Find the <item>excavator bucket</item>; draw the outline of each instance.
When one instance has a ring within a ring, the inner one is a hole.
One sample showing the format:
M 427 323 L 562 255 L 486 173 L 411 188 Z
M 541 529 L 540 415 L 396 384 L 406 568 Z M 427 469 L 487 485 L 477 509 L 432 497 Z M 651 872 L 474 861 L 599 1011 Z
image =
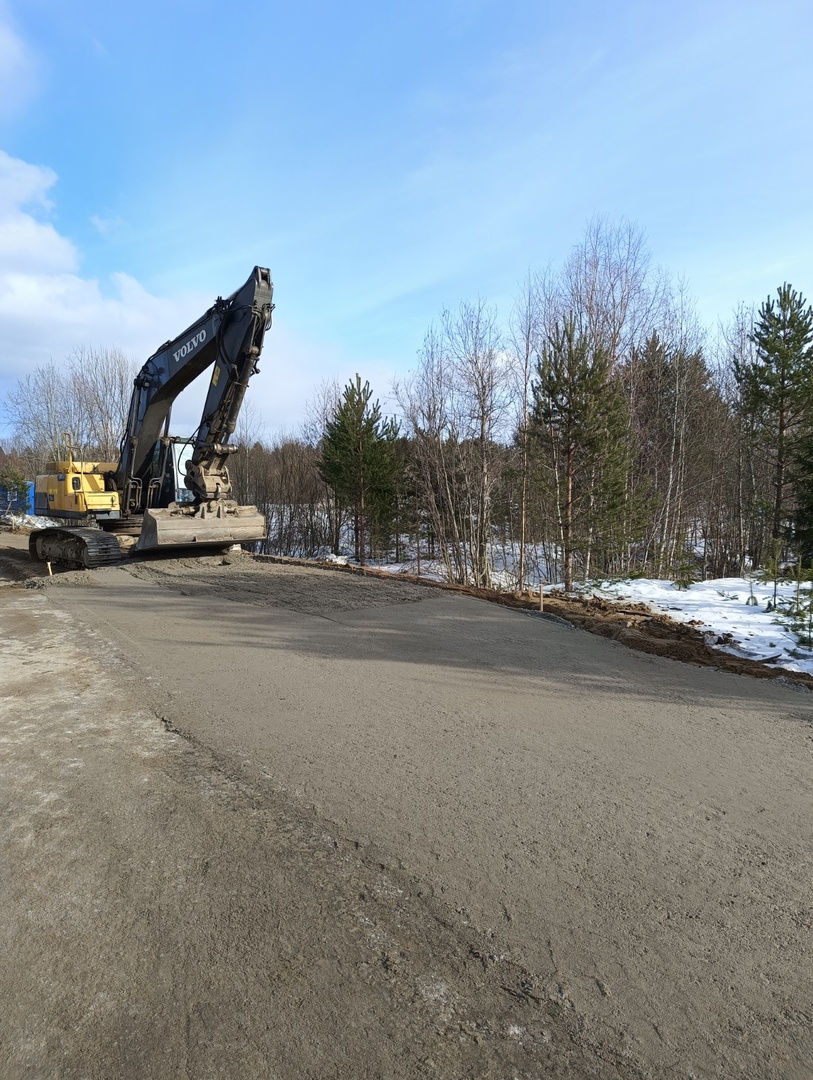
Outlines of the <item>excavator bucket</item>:
M 141 532 L 135 550 L 145 551 L 171 547 L 202 546 L 220 547 L 261 541 L 266 538 L 266 522 L 255 506 L 240 506 L 232 502 L 224 502 L 212 508 L 204 505 L 195 508 L 179 506 L 175 509 L 149 509 L 144 512 Z

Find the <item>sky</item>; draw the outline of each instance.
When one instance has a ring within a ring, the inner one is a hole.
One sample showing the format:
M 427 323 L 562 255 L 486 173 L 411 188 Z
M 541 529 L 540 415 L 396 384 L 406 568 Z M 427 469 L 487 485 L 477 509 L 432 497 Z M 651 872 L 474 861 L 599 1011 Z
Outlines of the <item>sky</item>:
M 445 307 L 483 297 L 506 315 L 527 271 L 561 264 L 595 215 L 633 222 L 645 233 L 653 262 L 685 280 L 706 326 L 728 320 L 739 303 L 758 305 L 785 280 L 813 297 L 813 144 L 808 133 L 813 97 L 813 7 L 808 0 L 646 0 L 415 0 L 406 6 L 371 1 L 167 0 L 115 5 L 105 0 L 0 0 L 0 439 L 8 436 L 1 403 L 16 381 L 42 363 L 63 364 L 78 347 L 117 347 L 140 362 L 246 280 L 255 264 L 270 267 L 275 285 L 275 320 L 247 398 L 265 435 L 296 431 L 321 382 L 363 376 L 386 403 L 392 382 L 412 368 L 427 328 Z M 197 426 L 194 403 L 174 413 L 178 435 Z

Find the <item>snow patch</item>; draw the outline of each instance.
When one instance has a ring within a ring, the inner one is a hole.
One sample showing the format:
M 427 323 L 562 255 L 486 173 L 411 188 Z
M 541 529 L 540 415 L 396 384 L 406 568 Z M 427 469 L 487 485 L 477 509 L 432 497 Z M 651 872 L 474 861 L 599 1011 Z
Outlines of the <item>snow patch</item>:
M 794 633 L 782 622 L 774 608 L 775 602 L 792 601 L 796 596 L 796 582 L 781 581 L 777 584 L 744 578 L 723 578 L 694 583 L 685 588 L 666 580 L 640 578 L 617 581 L 592 582 L 579 588 L 579 593 L 620 604 L 642 604 L 654 612 L 676 621 L 692 625 L 702 633 L 709 645 L 736 656 L 760 661 L 790 670 L 813 674 L 813 650 L 802 647 Z M 555 585 L 544 590 L 550 592 Z

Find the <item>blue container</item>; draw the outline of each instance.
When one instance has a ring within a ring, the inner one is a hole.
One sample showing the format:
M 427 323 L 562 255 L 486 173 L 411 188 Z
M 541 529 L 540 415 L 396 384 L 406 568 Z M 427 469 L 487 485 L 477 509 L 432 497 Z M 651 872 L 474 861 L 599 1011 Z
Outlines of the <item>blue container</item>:
M 29 513 L 33 507 L 34 495 L 34 482 L 28 482 L 26 486 L 26 490 L 24 494 L 16 493 L 9 505 L 9 493 L 7 488 L 0 486 L 0 512 Z

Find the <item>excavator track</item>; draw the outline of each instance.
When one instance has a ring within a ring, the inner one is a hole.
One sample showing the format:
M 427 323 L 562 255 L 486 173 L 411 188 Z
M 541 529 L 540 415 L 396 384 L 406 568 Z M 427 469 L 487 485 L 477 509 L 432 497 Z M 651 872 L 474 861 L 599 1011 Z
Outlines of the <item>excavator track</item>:
M 93 569 L 120 563 L 124 558 L 124 554 L 115 537 L 99 529 L 87 528 L 66 528 L 50 527 L 32 531 L 29 540 L 29 549 L 32 559 L 43 562 L 52 562 L 75 569 Z

